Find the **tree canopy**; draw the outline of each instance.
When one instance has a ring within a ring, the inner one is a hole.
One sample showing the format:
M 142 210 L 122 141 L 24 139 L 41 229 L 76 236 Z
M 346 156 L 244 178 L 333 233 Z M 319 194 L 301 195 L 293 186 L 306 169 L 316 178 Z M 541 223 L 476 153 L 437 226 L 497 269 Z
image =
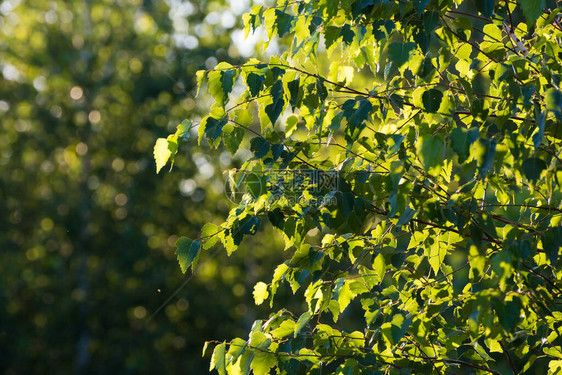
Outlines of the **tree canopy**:
M 256 304 L 270 303 L 271 315 L 255 321 L 248 336 L 214 344 L 210 367 L 220 374 L 315 373 L 329 374 L 558 373 L 562 370 L 561 322 L 562 168 L 560 157 L 562 92 L 560 88 L 562 21 L 555 1 L 430 0 L 394 1 L 279 0 L 274 6 L 256 5 L 244 17 L 246 34 L 264 29 L 269 41 L 280 38 L 286 48 L 266 61 L 252 59 L 237 67 L 221 61 L 214 69 L 197 72 L 198 82 L 215 99 L 212 108 L 200 122 L 184 121 L 170 137 L 158 141 L 154 150 L 158 169 L 172 159 L 183 139 L 192 135 L 216 148 L 222 143 L 232 154 L 247 147 L 254 154 L 242 167 L 225 171 L 236 203 L 222 225 L 206 224 L 197 238 L 180 237 L 176 251 L 182 271 L 194 266 L 207 249 L 220 242 L 229 254 L 244 246 L 243 239 L 269 224 L 283 234 L 285 260 L 253 288 Z M 276 303 L 276 294 L 287 287 L 302 304 L 293 312 Z M 363 320 L 353 319 L 359 310 Z M 270 247 L 271 253 L 284 250 Z

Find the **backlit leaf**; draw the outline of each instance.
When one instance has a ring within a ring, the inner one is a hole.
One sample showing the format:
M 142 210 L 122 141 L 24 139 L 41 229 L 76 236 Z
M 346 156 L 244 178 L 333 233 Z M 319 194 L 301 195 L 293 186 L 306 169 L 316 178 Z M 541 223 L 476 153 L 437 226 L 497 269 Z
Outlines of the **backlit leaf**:
M 303 328 L 304 328 L 311 318 L 311 313 L 307 311 L 300 316 L 295 326 L 294 333 L 294 337 L 298 337 L 297 336 Z
M 434 167 L 438 166 L 442 164 L 442 157 L 444 142 L 441 136 L 426 135 L 420 138 L 416 145 L 416 147 L 421 158 L 426 171 L 428 171 Z
M 186 237 L 181 236 L 176 242 L 176 253 L 179 264 L 181 269 L 184 274 L 190 266 L 194 266 L 198 260 L 200 247 L 200 242 L 192 240 Z
M 165 165 L 172 154 L 168 147 L 168 140 L 164 138 L 158 138 L 154 147 L 154 152 L 153 152 L 156 163 L 156 172 L 158 173 Z
M 201 231 L 201 238 L 203 242 L 202 246 L 205 250 L 213 246 L 217 243 L 219 239 L 218 235 L 219 231 L 219 227 L 211 223 L 206 223 L 203 227 Z
M 216 369 L 219 375 L 226 375 L 226 361 L 225 357 L 226 351 L 225 343 L 221 343 L 216 346 L 214 350 L 212 355 L 211 360 L 209 371 Z
M 267 283 L 266 285 L 264 282 L 258 282 L 254 287 L 254 289 L 253 294 L 256 305 L 261 305 L 265 299 L 267 299 L 269 295 Z

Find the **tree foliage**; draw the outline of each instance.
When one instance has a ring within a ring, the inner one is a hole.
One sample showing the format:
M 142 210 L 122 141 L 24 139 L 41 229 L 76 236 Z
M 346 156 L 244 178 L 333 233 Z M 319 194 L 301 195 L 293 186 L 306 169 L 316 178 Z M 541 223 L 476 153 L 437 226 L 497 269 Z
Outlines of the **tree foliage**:
M 288 41 L 287 50 L 266 61 L 252 60 L 236 67 L 222 62 L 212 70 L 198 72 L 198 79 L 216 101 L 209 112 L 197 125 L 199 139 L 217 148 L 221 142 L 234 154 L 247 138 L 254 156 L 239 169 L 227 171 L 233 185 L 247 191 L 222 225 L 206 231 L 196 240 L 178 240 L 178 257 L 182 269 L 192 266 L 209 241 L 220 240 L 230 255 L 267 220 L 284 236 L 286 261 L 276 267 L 271 278 L 257 283 L 254 290 L 255 303 L 274 302 L 280 289 L 289 287 L 302 304 L 301 311 L 274 310 L 268 318 L 255 321 L 248 337 L 215 344 L 210 366 L 220 374 L 313 373 L 357 374 L 464 373 L 557 373 L 562 370 L 561 322 L 562 264 L 559 256 L 562 243 L 562 167 L 560 156 L 562 93 L 560 89 L 562 23 L 554 1 L 431 0 L 403 1 L 354 0 L 280 1 L 274 6 L 254 6 L 244 18 L 247 35 L 263 26 L 270 41 L 277 37 Z M 360 308 L 363 318 L 361 323 L 347 321 Z M 235 86 L 246 91 L 234 96 Z M 173 156 L 177 145 L 166 150 Z

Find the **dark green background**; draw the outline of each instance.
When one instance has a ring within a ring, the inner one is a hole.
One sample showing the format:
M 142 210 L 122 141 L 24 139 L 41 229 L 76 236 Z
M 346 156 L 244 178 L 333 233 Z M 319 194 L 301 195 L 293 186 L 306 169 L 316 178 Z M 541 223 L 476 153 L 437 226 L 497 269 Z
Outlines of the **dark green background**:
M 152 319 L 148 319 L 190 276 L 182 275 L 174 255 L 174 244 L 178 235 L 197 237 L 205 222 L 219 223 L 228 215 L 229 203 L 222 191 L 222 170 L 241 163 L 193 141 L 182 147 L 172 173 L 167 168 L 157 176 L 151 151 L 157 138 L 166 136 L 185 118 L 195 119 L 208 109 L 206 99 L 194 101 L 195 72 L 218 61 L 241 62 L 229 33 L 240 27 L 241 17 L 234 13 L 237 23 L 226 28 L 205 18 L 211 12 L 222 16 L 230 4 L 220 1 L 194 2 L 181 18 L 187 21 L 188 33 L 199 42 L 194 49 L 176 48 L 170 8 L 164 1 L 36 1 L 23 2 L 13 9 L 8 1 L 0 2 L 0 243 L 0 373 L 11 374 L 139 374 L 206 373 L 210 359 L 200 357 L 204 340 L 243 336 L 257 316 L 251 293 L 253 284 L 268 274 L 281 255 L 271 256 L 271 234 L 265 247 L 260 236 L 252 238 L 236 255 L 228 259 L 223 249 L 214 248 L 201 255 L 198 273 Z M 207 172 L 214 164 L 214 173 Z

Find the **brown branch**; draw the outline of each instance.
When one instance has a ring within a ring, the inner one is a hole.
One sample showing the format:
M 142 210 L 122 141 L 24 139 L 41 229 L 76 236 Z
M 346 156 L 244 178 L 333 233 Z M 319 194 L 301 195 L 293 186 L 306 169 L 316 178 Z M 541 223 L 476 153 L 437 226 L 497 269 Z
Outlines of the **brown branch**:
M 423 356 L 411 356 L 406 354 L 405 356 L 408 357 L 417 357 L 422 358 L 426 360 L 430 360 L 440 362 L 456 364 L 465 366 L 485 371 L 491 373 L 495 375 L 502 375 L 501 373 L 490 368 L 483 366 L 464 361 L 460 360 L 444 358 L 433 357 Z
M 521 207 L 539 209 L 550 211 L 562 212 L 562 210 L 560 209 L 549 207 L 520 204 L 485 204 L 485 207 Z
M 241 127 L 251 132 L 257 136 L 265 140 L 265 137 L 247 126 L 245 126 L 229 118 L 228 120 L 237 126 Z M 313 169 L 317 169 L 317 168 L 305 160 L 300 157 L 295 153 L 294 156 L 297 159 L 308 166 Z M 280 140 L 284 147 L 290 148 L 284 143 L 284 140 Z
M 523 263 L 522 262 L 523 267 L 530 271 L 544 280 L 549 284 L 556 290 L 560 293 L 562 294 L 562 290 L 551 280 L 537 271 Z
M 464 12 L 452 10 L 449 10 L 448 13 L 458 14 L 461 15 L 470 17 L 487 21 L 492 21 L 491 19 L 477 15 L 472 14 Z
M 389 170 L 385 167 L 375 161 L 372 161 L 356 153 L 342 145 L 341 145 L 335 141 L 331 142 L 332 145 L 339 147 L 347 151 L 354 156 L 359 158 L 369 163 L 377 166 L 381 168 L 386 170 L 388 172 Z
M 511 356 L 507 350 L 506 349 L 501 340 L 500 339 L 499 343 L 510 364 L 512 371 L 513 375 L 517 375 L 517 372 Z
M 521 121 L 530 121 L 531 123 L 535 123 L 535 120 L 529 119 L 524 118 L 515 116 L 510 116 L 509 119 Z M 461 114 L 472 115 L 472 113 L 468 111 L 456 111 L 453 113 L 457 114 Z M 500 117 L 496 114 L 490 114 L 487 116 L 492 117 Z
M 407 337 L 406 338 L 410 343 L 414 344 L 422 355 L 425 355 L 424 351 L 422 350 L 420 346 L 417 342 L 413 341 Z M 437 367 L 434 360 L 433 361 L 432 357 L 428 357 L 432 365 L 434 367 L 438 374 L 441 374 L 441 372 Z M 437 357 L 435 356 L 435 354 L 433 358 Z M 435 353 L 435 350 L 434 351 Z
M 515 31 L 511 12 L 509 8 L 509 4 L 506 0 L 506 6 L 508 13 L 509 20 L 510 24 L 510 29 L 513 34 Z M 511 41 L 511 38 L 510 39 Z
M 461 36 L 450 28 L 450 27 L 445 20 L 441 16 L 441 20 L 443 21 L 445 28 L 459 39 L 465 43 L 467 43 L 490 59 L 492 61 L 497 63 L 497 60 L 495 59 L 487 53 L 482 50 L 476 43 L 472 43 L 466 39 Z

